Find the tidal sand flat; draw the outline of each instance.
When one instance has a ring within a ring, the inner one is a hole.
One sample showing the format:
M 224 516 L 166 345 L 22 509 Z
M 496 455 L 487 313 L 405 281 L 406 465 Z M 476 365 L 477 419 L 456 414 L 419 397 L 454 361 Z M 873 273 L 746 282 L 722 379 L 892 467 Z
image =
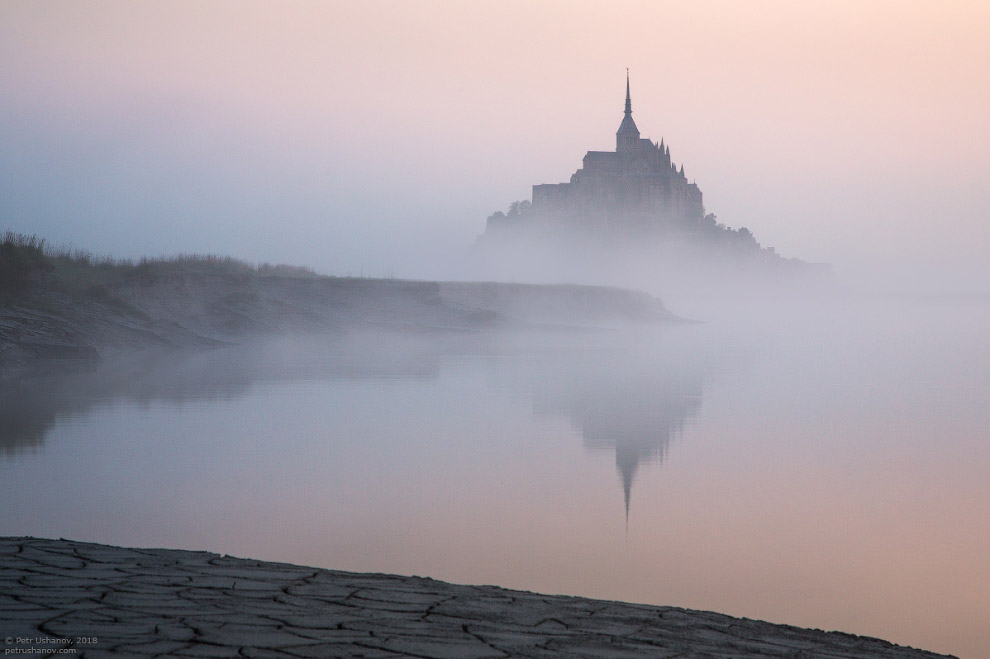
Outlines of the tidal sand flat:
M 421 577 L 351 573 L 182 550 L 125 548 L 64 540 L 4 536 L 0 541 L 0 617 L 6 653 L 52 656 L 71 649 L 79 657 L 408 657 L 439 658 L 564 657 L 707 657 L 715 659 L 766 657 L 850 659 L 928 659 L 947 656 L 890 644 L 879 639 L 767 623 L 708 612 L 509 590 L 497 587 L 456 585 Z

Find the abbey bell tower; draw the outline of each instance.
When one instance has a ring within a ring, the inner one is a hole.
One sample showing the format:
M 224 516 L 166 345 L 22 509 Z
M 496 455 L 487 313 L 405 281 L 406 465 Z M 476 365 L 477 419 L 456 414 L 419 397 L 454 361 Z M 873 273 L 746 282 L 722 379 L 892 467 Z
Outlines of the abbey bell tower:
M 639 145 L 640 133 L 631 115 L 632 114 L 628 70 L 627 71 L 627 84 L 624 116 L 616 135 L 616 151 L 619 153 L 627 153 L 635 151 Z

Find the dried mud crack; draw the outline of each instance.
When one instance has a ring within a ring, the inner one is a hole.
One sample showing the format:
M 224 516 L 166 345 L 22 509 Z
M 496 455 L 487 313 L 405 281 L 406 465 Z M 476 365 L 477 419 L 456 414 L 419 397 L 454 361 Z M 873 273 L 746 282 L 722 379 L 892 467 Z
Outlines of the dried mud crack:
M 5 651 L 21 649 L 20 655 L 102 657 L 400 657 L 485 659 L 489 658 L 700 657 L 719 659 L 756 657 L 852 659 L 926 659 L 946 656 L 894 645 L 877 639 L 735 618 L 715 613 L 514 591 L 490 586 L 454 585 L 426 578 L 351 573 L 220 556 L 204 552 L 158 549 L 131 549 L 72 541 L 9 537 L 0 539 L 0 623 Z

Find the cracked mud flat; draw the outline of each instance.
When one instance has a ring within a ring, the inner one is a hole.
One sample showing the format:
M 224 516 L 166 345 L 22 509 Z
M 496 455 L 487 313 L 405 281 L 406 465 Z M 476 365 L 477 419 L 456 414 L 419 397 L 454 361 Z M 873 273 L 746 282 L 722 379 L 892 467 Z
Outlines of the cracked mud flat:
M 747 657 L 830 658 L 929 658 L 945 656 L 842 633 L 803 629 L 697 611 L 513 591 L 491 586 L 461 586 L 418 577 L 350 573 L 229 557 L 203 552 L 157 549 L 132 549 L 62 540 L 0 537 L 0 633 L 8 656 L 58 656 L 56 648 L 83 657 L 425 657 L 432 658 L 545 657 L 706 657 L 722 659 Z

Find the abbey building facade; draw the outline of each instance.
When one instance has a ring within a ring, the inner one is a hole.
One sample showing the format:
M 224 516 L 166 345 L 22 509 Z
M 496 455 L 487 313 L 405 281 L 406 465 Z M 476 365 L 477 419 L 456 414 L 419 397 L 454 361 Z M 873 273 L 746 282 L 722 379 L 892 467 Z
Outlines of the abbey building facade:
M 688 181 L 682 164 L 678 170 L 671 158 L 669 145 L 642 138 L 633 119 L 628 74 L 624 115 L 617 131 L 615 151 L 588 151 L 581 166 L 566 183 L 533 185 L 531 206 L 524 206 L 526 222 L 549 223 L 574 230 L 607 231 L 611 234 L 656 234 L 681 233 L 696 228 L 704 222 L 704 210 L 701 191 L 695 183 Z M 520 208 L 516 206 L 507 216 L 498 212 L 490 217 L 486 232 L 519 223 L 524 218 L 512 218 Z

